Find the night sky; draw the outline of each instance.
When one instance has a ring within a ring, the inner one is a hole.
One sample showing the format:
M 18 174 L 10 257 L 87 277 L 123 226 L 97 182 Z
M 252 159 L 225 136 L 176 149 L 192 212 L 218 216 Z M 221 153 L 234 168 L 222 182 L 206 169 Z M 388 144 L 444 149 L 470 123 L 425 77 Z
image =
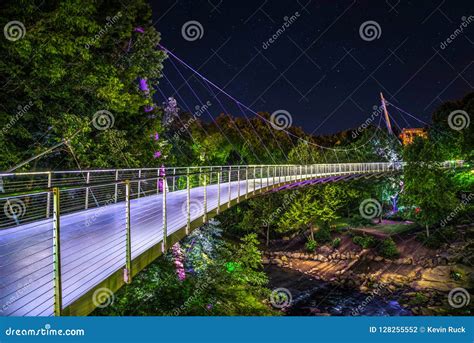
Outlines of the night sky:
M 228 92 L 256 111 L 272 112 L 281 109 L 288 111 L 293 119 L 293 125 L 302 126 L 308 133 L 327 134 L 358 126 L 371 115 L 373 106 L 380 104 L 379 92 L 383 91 L 387 100 L 428 123 L 433 110 L 442 102 L 459 98 L 472 91 L 474 83 L 473 49 L 474 39 L 474 16 L 474 1 L 382 1 L 318 1 L 314 0 L 280 1 L 159 0 L 152 1 L 154 26 L 162 33 L 162 44 Z M 178 102 L 183 108 L 184 101 L 190 108 L 208 99 L 210 95 L 205 94 L 203 85 L 192 77 L 189 81 L 201 99 L 196 99 L 168 60 L 163 71 L 182 97 Z M 202 24 L 203 32 L 201 39 L 189 41 L 182 37 L 182 26 L 192 20 Z M 363 40 L 358 29 L 367 21 L 374 21 L 380 26 L 379 37 L 372 40 Z M 391 108 L 391 115 L 401 127 L 416 127 L 423 124 Z M 264 45 L 292 15 L 294 20 L 277 39 L 265 49 Z M 160 88 L 167 96 L 176 95 L 168 82 L 164 79 Z M 210 111 L 217 116 L 222 110 L 215 105 Z M 451 35 L 456 35 L 452 42 L 440 47 Z M 237 109 L 226 109 L 234 115 L 239 115 Z M 462 32 L 454 33 L 462 27 Z

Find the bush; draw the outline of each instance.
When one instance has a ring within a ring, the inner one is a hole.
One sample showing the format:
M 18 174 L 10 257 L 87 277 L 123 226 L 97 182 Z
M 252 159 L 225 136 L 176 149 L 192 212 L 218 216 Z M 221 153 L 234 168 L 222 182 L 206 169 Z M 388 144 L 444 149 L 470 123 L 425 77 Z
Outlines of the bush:
M 454 228 L 451 227 L 441 228 L 432 232 L 428 238 L 424 231 L 417 234 L 416 239 L 420 242 L 425 246 L 432 249 L 437 249 L 441 247 L 441 246 L 448 241 L 453 241 L 457 238 L 458 234 Z
M 378 249 L 379 254 L 384 257 L 387 258 L 391 259 L 399 256 L 399 252 L 395 243 L 392 238 L 388 238 L 384 240 L 383 240 L 379 246 Z
M 364 249 L 370 248 L 374 246 L 375 244 L 375 239 L 371 236 L 367 236 L 363 235 L 365 236 L 357 236 L 353 237 L 353 243 L 354 243 L 360 246 Z
M 373 225 L 372 221 L 361 216 L 357 214 L 349 218 L 348 222 L 351 227 L 357 227 L 364 226 Z
M 335 238 L 332 242 L 331 244 L 333 248 L 338 248 L 340 246 L 341 240 L 340 238 Z
M 314 252 L 316 250 L 317 246 L 317 242 L 315 240 L 311 239 L 310 239 L 306 242 L 305 246 L 307 251 L 312 252 Z
M 320 243 L 322 244 L 327 243 L 331 241 L 331 235 L 330 228 L 326 226 L 322 226 L 318 231 L 314 233 L 315 240 Z
M 428 302 L 429 298 L 423 294 L 418 292 L 414 295 L 414 297 L 407 303 L 412 306 L 419 306 L 423 305 Z

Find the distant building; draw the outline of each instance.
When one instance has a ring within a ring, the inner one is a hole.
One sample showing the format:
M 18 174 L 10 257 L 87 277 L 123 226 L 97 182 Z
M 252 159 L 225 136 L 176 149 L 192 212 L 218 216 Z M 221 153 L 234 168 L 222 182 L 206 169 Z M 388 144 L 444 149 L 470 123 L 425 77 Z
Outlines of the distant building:
M 427 138 L 427 131 L 423 128 L 404 128 L 399 136 L 402 140 L 403 145 L 407 145 L 413 143 L 415 137 Z

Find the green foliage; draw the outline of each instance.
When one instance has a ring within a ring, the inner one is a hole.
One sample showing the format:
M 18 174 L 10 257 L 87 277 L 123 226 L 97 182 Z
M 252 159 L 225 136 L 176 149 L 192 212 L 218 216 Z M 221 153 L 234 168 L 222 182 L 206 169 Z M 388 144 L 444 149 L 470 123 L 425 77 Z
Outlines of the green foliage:
M 422 294 L 424 293 L 416 292 L 416 294 L 412 297 L 408 303 L 411 306 L 420 306 L 426 304 L 429 300 L 429 299 L 426 295 Z
M 316 241 L 312 239 L 308 239 L 308 240 L 305 245 L 307 251 L 309 252 L 313 252 L 315 251 L 317 247 L 317 243 Z
M 380 243 L 377 248 L 379 254 L 384 257 L 387 258 L 391 259 L 395 258 L 399 256 L 399 251 L 398 251 L 396 243 L 394 242 L 392 238 L 387 238 L 380 242 Z
M 349 218 L 349 223 L 351 227 L 355 228 L 369 226 L 373 225 L 372 221 L 368 219 L 363 217 L 359 214 L 355 214 Z
M 6 169 L 43 151 L 64 139 L 70 138 L 70 146 L 43 157 L 33 165 L 29 164 L 24 168 L 59 166 L 63 168 L 77 168 L 76 159 L 82 168 L 93 167 L 120 167 L 161 165 L 161 161 L 152 159 L 154 150 L 162 150 L 163 156 L 167 155 L 166 142 L 162 140 L 159 147 L 150 136 L 155 132 L 162 132 L 160 111 L 144 113 L 143 107 L 150 104 L 154 91 L 152 87 L 158 83 L 165 54 L 156 47 L 160 40 L 160 34 L 151 26 L 147 26 L 151 16 L 150 6 L 143 0 L 127 1 L 126 11 L 120 2 L 67 0 L 44 2 L 39 11 L 35 0 L 9 1 L 0 14 L 1 22 L 6 23 L 14 18 L 25 24 L 27 31 L 23 38 L 13 42 L 6 39 L 0 40 L 0 73 L 5 80 L 9 80 L 8 85 L 0 94 L 0 127 L 9 127 L 0 133 L 0 169 Z M 106 110 L 113 114 L 115 124 L 103 132 L 92 125 L 93 114 L 100 110 Z M 137 87 L 137 78 L 147 78 L 151 92 L 146 97 Z M 145 33 L 133 32 L 136 26 L 144 26 Z M 18 105 L 28 109 L 19 114 Z M 129 40 L 133 43 L 126 53 Z
M 458 233 L 454 228 L 450 227 L 441 228 L 437 229 L 428 237 L 423 233 L 419 233 L 415 239 L 420 242 L 425 246 L 432 249 L 438 249 L 444 244 L 451 242 L 458 238 Z
M 442 157 L 440 152 L 436 145 L 429 140 L 418 138 L 404 150 L 404 157 L 408 164 L 404 167 L 405 181 L 405 187 L 402 196 L 402 204 L 411 208 L 411 216 L 421 225 L 427 228 L 439 223 L 454 207 L 456 202 L 454 192 L 455 188 L 449 176 L 441 167 L 439 162 Z
M 115 300 L 113 304 L 103 309 L 98 309 L 92 314 L 97 315 L 230 315 L 262 315 L 277 314 L 262 301 L 268 298 L 269 290 L 264 287 L 268 282 L 266 275 L 262 272 L 261 253 L 258 249 L 258 242 L 255 234 L 250 234 L 242 238 L 238 245 L 223 241 L 218 231 L 218 223 L 214 223 L 211 227 L 207 226 L 193 232 L 193 236 L 185 238 L 181 245 L 186 248 L 185 263 L 187 267 L 186 279 L 182 281 L 178 279 L 172 258 L 170 254 L 161 257 L 136 276 L 132 284 L 124 286 L 115 296 Z
M 362 247 L 363 249 L 367 249 L 372 247 L 375 245 L 376 241 L 372 236 L 364 235 L 362 236 L 354 236 L 352 240 L 353 240 L 353 243 L 358 245 Z
M 341 240 L 338 236 L 337 238 L 333 239 L 332 243 L 331 244 L 333 248 L 338 248 L 340 246 Z
M 332 238 L 330 229 L 328 226 L 324 226 L 320 228 L 314 233 L 314 235 L 315 239 L 318 243 L 323 244 L 330 242 Z

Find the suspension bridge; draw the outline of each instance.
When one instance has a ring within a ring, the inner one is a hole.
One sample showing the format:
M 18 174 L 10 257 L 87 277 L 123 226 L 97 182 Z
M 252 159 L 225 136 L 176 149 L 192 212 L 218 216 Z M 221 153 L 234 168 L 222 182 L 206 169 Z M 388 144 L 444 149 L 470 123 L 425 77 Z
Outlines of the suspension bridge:
M 404 163 L 352 163 L 305 165 L 215 166 L 208 167 L 57 171 L 1 174 L 5 195 L 0 198 L 0 204 L 4 210 L 0 222 L 0 287 L 0 316 L 88 315 L 99 304 L 99 293 L 105 290 L 113 292 L 132 280 L 136 274 L 183 237 L 222 211 L 242 201 L 265 193 L 313 184 L 344 181 L 365 177 L 381 176 L 385 174 L 402 172 Z
M 100 305 L 103 296 L 116 291 L 125 284 L 132 282 L 134 276 L 187 234 L 221 212 L 242 201 L 262 194 L 311 185 L 373 177 L 402 172 L 405 164 L 401 162 L 353 163 L 334 163 L 303 165 L 278 164 L 268 165 L 253 165 L 91 170 L 80 170 L 24 172 L 13 171 L 65 144 L 73 152 L 70 143 L 73 137 L 68 137 L 52 147 L 6 172 L 0 172 L 0 246 L 0 316 L 34 316 L 87 315 Z M 273 136 L 272 123 L 221 89 L 168 50 L 160 46 L 176 61 L 192 72 L 206 87 L 225 113 L 229 113 L 217 98 L 219 94 L 226 96 L 248 120 L 246 112 L 263 119 Z M 334 149 L 323 147 L 303 139 L 307 143 L 326 150 L 342 151 L 348 156 L 357 153 L 358 146 L 348 149 Z M 199 104 L 205 103 L 189 85 L 182 73 L 178 71 Z M 388 130 L 392 133 L 385 100 L 381 98 Z M 277 127 L 293 139 L 303 140 L 291 131 Z M 459 166 L 462 162 L 453 161 L 442 164 L 446 168 Z M 180 98 L 189 113 L 194 111 Z M 181 123 L 193 141 L 192 135 L 185 124 Z M 211 118 L 215 122 L 208 108 L 204 108 Z M 177 95 L 178 89 L 171 85 Z

